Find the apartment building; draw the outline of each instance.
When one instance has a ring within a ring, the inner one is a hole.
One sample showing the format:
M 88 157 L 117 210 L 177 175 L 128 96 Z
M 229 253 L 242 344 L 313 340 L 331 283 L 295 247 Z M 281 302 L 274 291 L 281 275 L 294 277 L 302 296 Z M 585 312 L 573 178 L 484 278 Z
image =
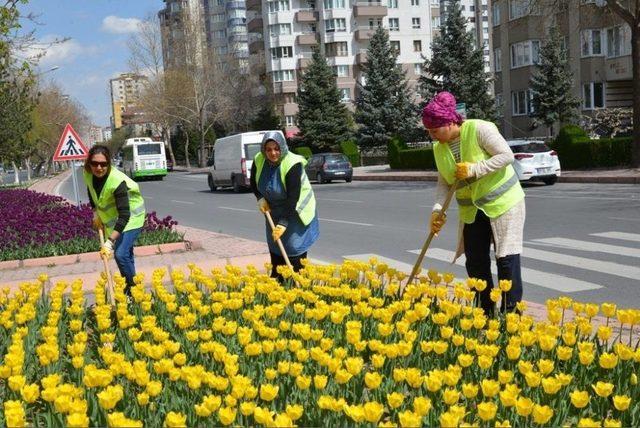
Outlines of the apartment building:
M 631 31 L 628 25 L 606 9 L 601 0 L 574 0 L 562 11 L 531 10 L 528 0 L 493 0 L 492 14 L 493 32 L 493 55 L 495 66 L 495 82 L 494 87 L 497 103 L 502 114 L 501 128 L 507 138 L 546 136 L 547 131 L 544 127 L 531 131 L 531 120 L 529 116 L 532 111 L 530 80 L 539 59 L 539 51 L 550 26 L 556 21 L 564 37 L 564 42 L 569 60 L 569 65 L 574 77 L 573 93 L 581 100 L 581 115 L 591 115 L 599 108 L 632 107 L 632 92 Z
M 112 110 L 111 124 L 113 129 L 116 130 L 127 124 L 123 122 L 123 114 L 128 110 L 135 109 L 137 105 L 145 83 L 148 77 L 142 75 L 138 75 L 134 73 L 124 73 L 110 80 L 110 87 Z
M 298 132 L 295 121 L 297 111 L 296 94 L 300 77 L 311 60 L 312 48 L 319 45 L 336 75 L 343 102 L 352 108 L 357 92 L 356 82 L 363 83 L 362 66 L 367 62 L 367 50 L 370 39 L 377 27 L 383 27 L 389 30 L 391 43 L 399 52 L 398 62 L 402 64 L 410 84 L 416 83 L 423 62 L 422 55 L 430 57 L 430 46 L 437 22 L 432 20 L 432 9 L 439 9 L 439 0 L 389 0 L 381 1 L 337 0 L 247 0 L 247 26 L 249 33 L 249 53 L 264 55 L 267 73 L 271 76 L 278 112 L 284 119 L 288 136 Z
M 230 54 L 240 58 L 248 58 L 248 38 L 246 22 L 246 6 L 244 0 L 164 0 L 166 6 L 158 14 L 160 23 L 164 66 L 168 68 L 185 63 L 185 53 L 183 41 L 185 37 L 196 41 L 194 45 L 205 46 L 215 54 L 222 58 Z M 183 11 L 188 11 L 192 24 L 186 28 L 183 16 Z
M 491 0 L 458 0 L 461 9 L 462 15 L 467 21 L 467 31 L 472 33 L 476 47 L 483 50 L 483 54 L 485 70 L 489 74 L 492 70 L 492 39 L 491 34 L 492 30 L 492 26 L 490 21 L 491 17 L 489 12 L 491 8 Z M 440 13 L 442 24 L 446 19 L 447 15 L 452 3 L 452 0 L 442 0 Z

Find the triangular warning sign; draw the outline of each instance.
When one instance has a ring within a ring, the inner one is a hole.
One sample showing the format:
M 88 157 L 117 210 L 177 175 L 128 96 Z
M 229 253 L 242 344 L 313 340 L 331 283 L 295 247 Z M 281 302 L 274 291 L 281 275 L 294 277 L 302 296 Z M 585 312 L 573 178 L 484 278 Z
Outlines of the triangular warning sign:
M 85 159 L 88 154 L 88 150 L 76 132 L 69 123 L 67 124 L 60 139 L 53 158 L 54 161 L 61 161 Z

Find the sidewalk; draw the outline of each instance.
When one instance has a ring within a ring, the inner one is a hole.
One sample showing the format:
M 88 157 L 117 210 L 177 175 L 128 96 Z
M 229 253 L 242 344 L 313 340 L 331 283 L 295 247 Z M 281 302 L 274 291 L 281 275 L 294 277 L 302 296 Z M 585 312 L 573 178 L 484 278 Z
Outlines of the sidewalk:
M 640 169 L 628 169 L 571 170 L 563 170 L 562 175 L 558 178 L 558 182 L 571 183 L 607 183 L 630 184 L 640 184 Z M 353 180 L 364 181 L 437 181 L 438 171 L 406 170 L 393 170 L 387 165 L 378 165 L 374 166 L 367 166 L 354 168 Z

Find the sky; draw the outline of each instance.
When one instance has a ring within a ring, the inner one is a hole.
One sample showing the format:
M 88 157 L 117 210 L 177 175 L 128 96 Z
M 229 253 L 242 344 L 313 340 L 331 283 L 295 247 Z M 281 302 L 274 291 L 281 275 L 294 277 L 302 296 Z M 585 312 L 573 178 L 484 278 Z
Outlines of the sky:
M 52 46 L 40 61 L 37 71 L 43 80 L 51 80 L 61 87 L 71 97 L 83 105 L 95 125 L 108 126 L 110 122 L 111 111 L 109 85 L 109 80 L 121 73 L 129 71 L 127 40 L 136 32 L 139 21 L 155 14 L 165 6 L 163 0 L 29 0 L 28 4 L 21 7 L 23 17 L 30 13 L 37 15 L 37 24 L 26 21 L 22 22 L 25 32 L 35 28 L 37 41 L 46 42 L 58 39 L 70 38 L 66 42 Z M 53 71 L 48 71 L 55 66 L 60 67 Z

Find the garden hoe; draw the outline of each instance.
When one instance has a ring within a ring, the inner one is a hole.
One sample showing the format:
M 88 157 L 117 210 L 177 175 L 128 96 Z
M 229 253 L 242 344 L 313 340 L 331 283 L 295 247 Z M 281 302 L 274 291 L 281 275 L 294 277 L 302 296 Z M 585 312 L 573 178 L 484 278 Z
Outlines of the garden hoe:
M 286 253 L 283 245 L 280 239 L 276 241 L 288 267 L 292 268 L 292 266 Z M 272 231 L 273 230 L 275 229 L 275 225 L 272 219 L 271 215 L 269 211 L 265 211 L 265 215 L 270 225 Z
M 114 294 L 115 290 L 114 288 L 113 279 L 111 275 L 108 263 L 108 257 L 101 252 L 100 253 L 101 257 L 103 261 L 104 268 L 104 272 L 107 278 L 107 286 L 109 294 L 109 302 L 113 307 L 114 301 Z M 105 241 L 104 232 L 102 228 L 100 228 L 99 231 L 100 242 L 101 246 Z
M 404 287 L 400 287 L 399 292 L 399 296 L 401 296 L 403 292 L 405 287 L 411 284 L 418 274 L 420 272 L 422 263 L 427 250 L 436 234 L 432 232 L 430 232 L 414 266 L 406 284 Z M 441 215 L 444 215 L 450 204 L 452 198 L 454 194 L 458 187 L 458 180 L 456 179 L 450 188 L 443 205 L 441 211 Z

